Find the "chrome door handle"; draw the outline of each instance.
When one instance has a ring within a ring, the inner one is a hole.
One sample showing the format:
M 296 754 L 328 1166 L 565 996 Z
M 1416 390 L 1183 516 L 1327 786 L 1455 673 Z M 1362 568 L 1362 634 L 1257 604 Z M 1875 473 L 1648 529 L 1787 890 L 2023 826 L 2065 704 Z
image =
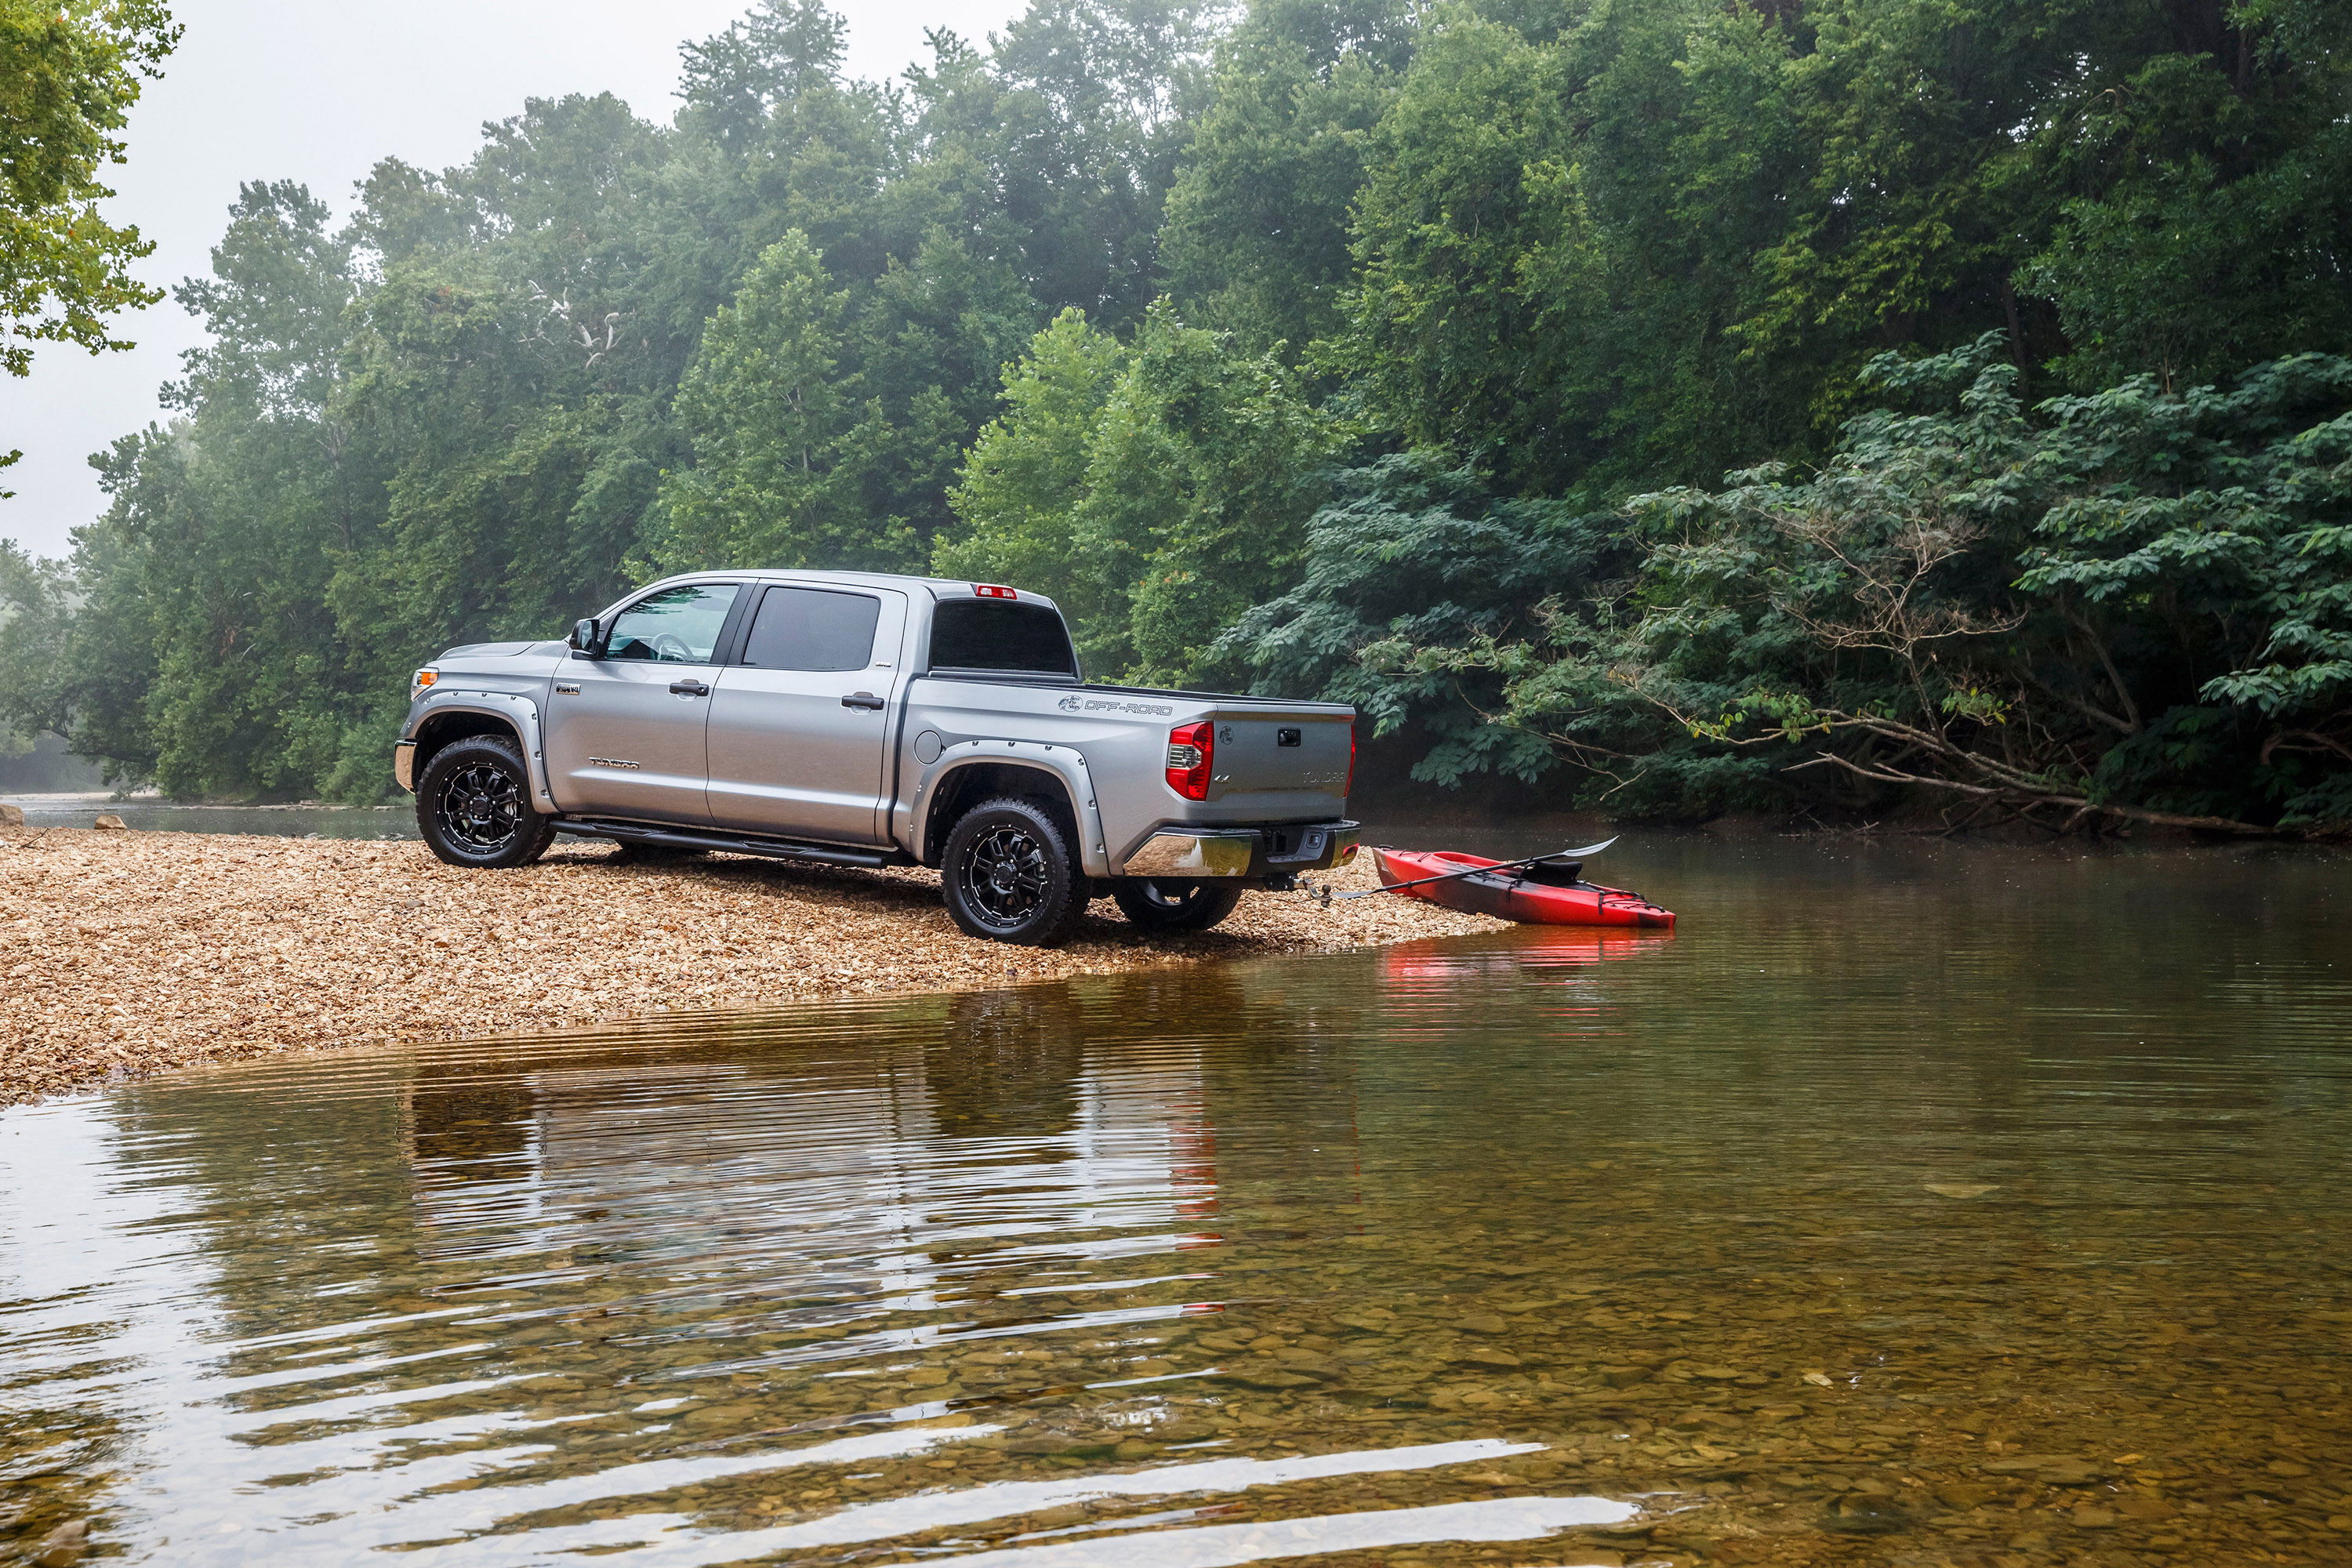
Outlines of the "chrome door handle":
M 877 710 L 883 709 L 887 700 L 869 692 L 861 691 L 845 696 L 841 699 L 843 707 Z
M 710 689 L 697 679 L 688 678 L 669 684 L 668 689 L 673 694 L 690 696 L 707 696 Z

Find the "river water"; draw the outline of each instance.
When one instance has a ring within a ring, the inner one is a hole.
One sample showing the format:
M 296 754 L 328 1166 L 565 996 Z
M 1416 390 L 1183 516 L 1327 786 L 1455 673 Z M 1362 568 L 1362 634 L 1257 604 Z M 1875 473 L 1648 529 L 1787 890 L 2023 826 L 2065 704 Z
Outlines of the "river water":
M 0 795 L 0 805 L 15 805 L 26 813 L 26 826 L 33 828 L 89 828 L 99 815 L 117 815 L 130 830 L 353 839 L 415 838 L 418 837 L 413 805 L 341 806 L 310 804 L 258 806 L 184 805 L 150 795 L 118 796 L 103 791 L 35 795 Z
M 161 1080 L 0 1115 L 0 1532 L 20 1549 L 83 1521 L 93 1554 L 169 1564 L 720 1563 L 1075 1564 L 2199 1563 L 2352 1562 L 2352 965 L 2342 857 L 2257 849 L 2129 853 L 1685 837 L 1611 850 L 1610 873 L 1683 912 L 1677 934 L 1620 940 L 1541 930 L 1363 952 L 295 1061 Z

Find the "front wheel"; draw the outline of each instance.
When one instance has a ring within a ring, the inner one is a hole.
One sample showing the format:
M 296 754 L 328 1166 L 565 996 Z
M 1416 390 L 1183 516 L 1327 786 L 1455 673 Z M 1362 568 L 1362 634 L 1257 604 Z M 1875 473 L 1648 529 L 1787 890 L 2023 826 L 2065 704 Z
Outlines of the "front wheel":
M 1223 921 L 1237 906 L 1244 889 L 1222 882 L 1166 882 L 1139 879 L 1121 879 L 1113 889 L 1113 898 L 1129 921 L 1146 931 L 1187 931 L 1206 930 Z
M 948 836 L 941 864 L 944 899 L 954 923 L 970 935 L 1019 945 L 1053 946 L 1065 941 L 1085 911 L 1089 887 L 1062 829 L 1050 813 L 1031 800 L 1009 797 L 986 802 L 963 816 Z
M 435 753 L 417 784 L 416 812 L 421 836 L 436 857 L 447 864 L 474 868 L 505 868 L 530 864 L 543 855 L 554 837 L 554 817 L 537 813 L 530 807 L 529 773 L 517 744 L 494 735 L 478 735 L 457 741 Z

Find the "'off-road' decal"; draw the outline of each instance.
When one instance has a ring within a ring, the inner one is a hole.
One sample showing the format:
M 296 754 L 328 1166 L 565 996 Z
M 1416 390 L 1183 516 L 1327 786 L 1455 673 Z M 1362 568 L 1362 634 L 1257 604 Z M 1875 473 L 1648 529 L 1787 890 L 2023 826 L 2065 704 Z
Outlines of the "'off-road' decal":
M 1058 706 L 1066 712 L 1111 712 L 1150 716 L 1167 716 L 1173 712 L 1171 705 L 1129 702 L 1067 696 L 1059 700 Z

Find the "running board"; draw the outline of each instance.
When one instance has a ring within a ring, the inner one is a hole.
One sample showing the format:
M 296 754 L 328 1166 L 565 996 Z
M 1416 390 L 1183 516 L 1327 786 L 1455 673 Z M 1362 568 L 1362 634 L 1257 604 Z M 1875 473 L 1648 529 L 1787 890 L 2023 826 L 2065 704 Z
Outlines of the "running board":
M 916 864 L 904 851 L 884 851 L 806 844 L 782 840 L 606 820 L 560 819 L 554 826 L 557 832 L 627 842 L 735 853 L 785 860 L 872 868 Z

